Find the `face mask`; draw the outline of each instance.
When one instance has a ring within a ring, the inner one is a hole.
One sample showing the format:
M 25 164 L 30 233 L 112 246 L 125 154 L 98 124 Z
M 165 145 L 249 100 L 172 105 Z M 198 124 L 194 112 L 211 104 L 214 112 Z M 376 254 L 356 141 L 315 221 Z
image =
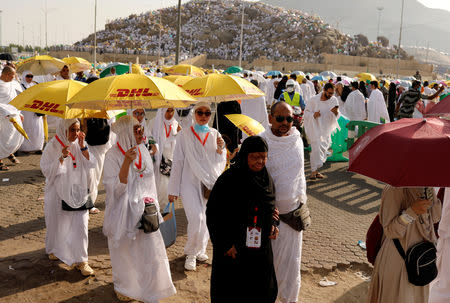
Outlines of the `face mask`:
M 202 125 L 200 125 L 196 123 L 194 126 L 194 130 L 198 133 L 205 133 L 209 132 L 209 128 L 208 124 Z
M 294 87 L 292 86 L 288 86 L 286 89 L 287 92 L 290 93 L 294 91 Z

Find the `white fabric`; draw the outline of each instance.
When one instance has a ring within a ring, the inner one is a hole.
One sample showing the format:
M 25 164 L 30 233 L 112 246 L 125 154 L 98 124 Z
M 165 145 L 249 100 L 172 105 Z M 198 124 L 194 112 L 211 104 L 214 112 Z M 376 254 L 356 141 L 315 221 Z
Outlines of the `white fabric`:
M 326 151 L 329 147 L 331 143 L 331 134 L 337 129 L 339 129 L 339 125 L 337 121 L 339 116 L 334 115 L 331 111 L 332 108 L 338 105 L 338 100 L 334 96 L 325 101 L 321 101 L 322 92 L 316 96 L 312 97 L 306 106 L 304 114 L 304 125 L 306 134 L 311 145 L 310 161 L 312 171 L 315 171 L 322 166 L 326 159 Z M 314 113 L 320 111 L 320 116 L 316 119 L 313 117 Z
M 24 140 L 19 149 L 19 151 L 29 152 L 34 151 L 38 151 L 43 149 L 45 139 L 44 132 L 43 116 L 38 116 L 33 112 L 23 111 L 22 114 L 24 116 L 23 127 L 29 138 L 29 140 Z
M 6 82 L 2 80 L 0 80 L 0 103 L 6 104 L 8 103 L 16 97 L 18 93 L 16 89 L 15 81 Z
M 430 284 L 429 303 L 445 303 L 450 302 L 450 188 L 446 188 L 444 198 L 441 219 L 438 232 L 439 236 L 437 247 L 437 261 L 438 275 L 434 281 Z
M 357 89 L 356 89 L 349 94 L 344 105 L 348 120 L 356 120 L 361 121 L 366 119 L 365 98 L 363 94 Z
M 308 82 L 306 82 L 310 89 L 310 94 L 311 92 L 312 96 L 315 96 L 316 94 L 315 88 L 313 82 L 309 80 L 306 81 Z
M 303 93 L 305 103 L 305 105 L 308 101 L 313 95 L 308 84 L 304 83 L 303 82 L 300 86 L 301 89 Z
M 384 98 L 382 92 L 378 89 L 376 89 L 371 92 L 367 105 L 368 119 L 368 121 L 379 123 L 380 123 L 380 118 L 384 118 L 386 122 L 390 122 L 389 116 Z
M 275 136 L 270 129 L 260 135 L 268 142 L 268 160 L 266 164 L 267 170 L 273 179 L 276 191 L 276 199 L 275 204 L 281 214 L 287 213 L 297 208 L 301 203 L 307 203 L 306 187 L 306 183 L 304 171 L 304 154 L 303 143 L 300 134 L 294 126 L 290 131 L 288 136 L 280 137 Z M 294 230 L 289 226 L 280 221 L 279 229 L 280 233 L 277 239 L 272 241 L 272 246 L 275 272 L 276 272 L 278 287 L 278 297 L 283 303 L 296 302 L 300 291 L 301 277 L 300 269 L 301 265 L 302 233 Z
M 22 126 L 21 118 L 20 117 L 20 113 L 14 106 L 7 104 L 0 103 L 0 159 L 4 158 L 8 156 L 17 151 L 23 142 L 25 138 L 19 133 L 10 120 L 10 118 L 14 118 L 18 125 Z
M 159 211 L 152 161 L 149 153 L 142 152 L 142 162 L 146 166 L 145 170 L 139 173 L 130 167 L 127 184 L 120 183 L 118 176 L 123 162 L 124 156 L 116 144 L 106 154 L 104 170 L 104 182 L 106 193 L 106 205 L 103 232 L 108 238 L 108 246 L 111 258 L 112 271 L 115 290 L 124 295 L 145 302 L 156 302 L 161 299 L 168 297 L 176 293 L 171 277 L 169 264 L 160 230 L 147 235 L 136 227 L 141 217 L 144 209 L 144 198 L 148 197 L 153 199 Z M 130 141 L 130 137 L 126 140 L 121 136 L 126 136 L 126 132 L 118 133 L 118 141 Z M 145 145 L 141 144 L 137 147 L 142 151 L 146 150 Z M 162 216 L 158 214 L 161 223 Z
M 206 252 L 209 236 L 206 224 L 206 200 L 203 196 L 201 183 L 206 181 L 198 177 L 201 175 L 209 176 L 208 180 L 214 184 L 214 177 L 224 170 L 226 162 L 226 151 L 224 150 L 221 155 L 216 152 L 217 148 L 217 137 L 221 135 L 215 129 L 211 128 L 204 147 L 194 135 L 190 128 L 184 128 L 177 136 L 171 173 L 168 188 L 168 194 L 181 197 L 188 223 L 187 230 L 187 241 L 184 249 L 185 255 L 197 255 Z M 207 133 L 199 133 L 199 136 L 203 141 Z M 200 168 L 203 173 L 201 174 L 195 170 Z M 198 155 L 192 155 L 195 151 Z M 207 169 L 215 170 L 209 172 Z M 206 164 L 210 161 L 210 165 Z
M 270 80 L 267 85 L 268 86 L 266 96 L 266 103 L 267 105 L 271 105 L 273 104 L 275 99 L 274 98 L 275 89 L 274 82 L 279 80 L 276 78 Z
M 73 168 L 72 159 L 68 156 L 61 165 L 59 159 L 62 149 L 62 147 L 56 138 L 52 138 L 44 150 L 40 163 L 41 169 L 46 179 L 45 187 L 44 206 L 46 229 L 46 250 L 47 254 L 53 254 L 66 264 L 70 266 L 75 263 L 84 262 L 88 260 L 88 223 L 89 215 L 87 210 L 83 211 L 66 211 L 62 210 L 62 201 L 64 198 L 58 192 L 60 187 L 71 187 L 67 182 L 75 182 L 80 183 L 74 179 L 82 177 L 86 178 L 90 169 L 94 167 L 95 163 L 95 159 L 90 153 L 90 160 L 87 160 L 82 154 L 77 141 L 70 143 L 69 149 L 76 158 L 77 167 Z
M 164 158 L 173 161 L 173 155 L 176 143 L 176 139 L 178 123 L 173 116 L 170 120 L 165 119 L 165 115 L 167 110 L 166 108 L 163 109 L 158 109 L 156 116 L 152 121 L 152 135 L 160 149 L 155 155 L 154 171 L 159 203 L 162 209 L 168 204 L 168 199 L 167 188 L 169 181 L 169 177 L 161 174 L 159 169 L 162 157 L 164 154 Z M 167 138 L 166 134 L 166 130 L 169 135 Z
M 185 110 L 189 108 L 177 108 L 176 110 L 175 108 L 175 112 L 174 116 L 177 121 L 182 128 L 188 128 L 194 124 L 194 112 L 192 109 L 190 110 L 188 115 L 184 117 L 180 117 L 178 114 L 177 110 L 181 110 L 181 109 Z
M 29 71 L 25 71 L 20 75 L 22 75 L 21 78 L 21 84 L 23 88 L 27 89 L 35 85 L 36 85 L 36 83 L 32 81 L 29 84 L 26 80 L 26 75 L 33 74 Z
M 91 191 L 90 194 L 92 201 L 95 203 L 98 196 L 98 185 L 99 185 L 103 170 L 106 152 L 108 151 L 111 146 L 111 139 L 105 144 L 101 145 L 91 146 L 86 143 L 88 147 L 90 152 L 96 159 L 96 163 L 94 169 L 90 169 L 89 180 L 89 186 Z
M 342 100 L 341 96 L 336 96 L 337 100 L 338 98 L 339 110 L 340 114 L 346 117 L 347 117 L 346 109 L 345 104 L 346 103 Z

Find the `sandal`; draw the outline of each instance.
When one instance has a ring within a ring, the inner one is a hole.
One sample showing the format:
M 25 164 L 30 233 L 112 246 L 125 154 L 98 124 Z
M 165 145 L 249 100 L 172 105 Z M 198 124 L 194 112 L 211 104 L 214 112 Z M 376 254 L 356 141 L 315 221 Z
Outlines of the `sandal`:
M 2 162 L 0 164 L 0 171 L 9 171 L 7 170 L 11 169 Z
M 100 210 L 98 208 L 94 207 L 90 209 L 89 212 L 91 214 L 96 214 L 100 213 Z
M 326 177 L 322 174 L 320 173 L 317 173 L 316 176 L 317 178 L 322 179 Z
M 313 181 L 318 179 L 317 178 L 317 177 L 312 175 L 311 174 L 308 178 L 308 179 Z
M 10 155 L 9 157 L 8 155 L 8 158 L 12 163 L 17 164 L 21 163 L 14 155 Z

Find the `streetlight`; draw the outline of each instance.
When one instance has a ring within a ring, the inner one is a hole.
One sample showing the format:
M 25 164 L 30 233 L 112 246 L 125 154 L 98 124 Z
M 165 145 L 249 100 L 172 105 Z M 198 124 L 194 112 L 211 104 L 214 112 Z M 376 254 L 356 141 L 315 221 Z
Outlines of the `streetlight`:
M 404 0 L 402 0 L 401 18 L 400 26 L 399 39 L 397 50 L 397 79 L 399 78 L 399 74 L 400 56 L 401 38 L 402 34 L 403 20 L 404 4 Z
M 379 6 L 377 7 L 378 13 L 378 20 L 377 35 L 376 39 L 378 40 L 378 38 L 380 34 L 380 24 L 382 12 L 384 8 L 385 7 Z
M 242 67 L 242 55 L 243 39 L 243 35 L 244 17 L 244 2 L 242 2 L 242 8 L 241 25 L 240 42 L 240 46 L 239 63 L 239 67 Z
M 179 64 L 180 50 L 180 46 L 181 36 L 180 38 L 181 32 L 181 0 L 178 0 L 178 15 L 177 26 L 176 47 L 176 51 L 175 64 Z
M 94 71 L 96 68 L 96 50 L 97 46 L 96 31 L 96 25 L 97 7 L 97 0 L 95 0 L 94 11 L 94 54 L 93 65 Z

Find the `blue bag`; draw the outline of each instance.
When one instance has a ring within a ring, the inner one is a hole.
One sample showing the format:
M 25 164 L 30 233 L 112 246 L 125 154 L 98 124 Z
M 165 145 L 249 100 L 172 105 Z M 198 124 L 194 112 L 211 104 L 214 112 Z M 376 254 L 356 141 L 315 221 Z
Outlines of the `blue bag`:
M 171 213 L 172 217 L 166 221 L 162 222 L 159 227 L 161 233 L 165 244 L 166 249 L 167 248 L 171 246 L 175 243 L 177 234 L 176 225 L 175 208 L 174 203 L 168 203 L 165 208 L 163 212 L 164 213 L 166 214 Z

